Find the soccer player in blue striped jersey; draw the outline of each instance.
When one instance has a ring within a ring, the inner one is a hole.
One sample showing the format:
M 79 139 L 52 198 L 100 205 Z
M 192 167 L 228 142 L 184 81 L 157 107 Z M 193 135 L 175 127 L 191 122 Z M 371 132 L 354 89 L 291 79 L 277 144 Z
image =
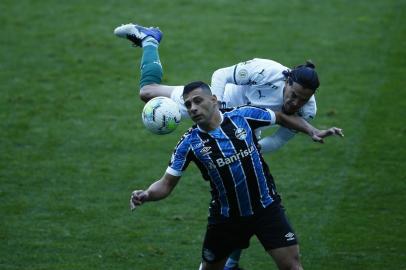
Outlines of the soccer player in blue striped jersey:
M 259 150 L 254 130 L 258 128 L 278 124 L 308 134 L 314 141 L 322 142 L 325 137 L 332 135 L 343 135 L 341 129 L 333 127 L 327 130 L 319 130 L 308 124 L 304 124 L 295 116 L 290 116 L 268 109 L 249 106 L 240 107 L 224 113 L 220 111 L 216 96 L 212 94 L 208 85 L 202 82 L 193 82 L 184 87 L 183 96 L 188 115 L 197 124 L 184 134 L 175 148 L 167 169 L 162 178 L 156 181 L 145 190 L 136 190 L 131 193 L 130 206 L 132 210 L 145 202 L 160 200 L 168 196 L 177 184 L 183 172 L 192 160 L 198 166 L 204 179 L 210 181 L 212 199 L 209 209 L 209 215 L 207 228 L 202 250 L 202 262 L 199 269 L 206 270 L 222 270 L 229 254 L 236 248 L 247 248 L 249 244 L 249 239 L 254 235 L 258 238 L 264 248 L 272 257 L 280 269 L 301 269 L 299 257 L 299 246 L 294 232 L 285 215 L 271 174 Z

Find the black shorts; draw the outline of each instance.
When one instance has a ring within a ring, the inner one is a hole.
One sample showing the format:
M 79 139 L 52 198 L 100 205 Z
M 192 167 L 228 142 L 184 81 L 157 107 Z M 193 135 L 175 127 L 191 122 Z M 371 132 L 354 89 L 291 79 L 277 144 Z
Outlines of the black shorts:
M 236 249 L 244 249 L 249 247 L 249 240 L 255 234 L 265 250 L 280 248 L 298 244 L 295 234 L 285 215 L 284 207 L 277 203 L 273 204 L 254 215 L 249 217 L 229 218 L 218 219 L 213 222 L 209 221 L 203 245 L 202 254 L 203 260 L 210 263 L 216 262 L 228 257 L 231 252 Z

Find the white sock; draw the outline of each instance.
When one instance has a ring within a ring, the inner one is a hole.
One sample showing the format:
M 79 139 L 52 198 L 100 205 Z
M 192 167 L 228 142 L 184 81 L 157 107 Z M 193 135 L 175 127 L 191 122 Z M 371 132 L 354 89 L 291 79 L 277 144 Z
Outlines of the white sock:
M 238 265 L 238 261 L 231 258 L 228 258 L 226 263 L 225 267 L 232 268 L 237 266 Z
M 142 47 L 149 46 L 151 46 L 158 47 L 159 43 L 156 39 L 150 36 L 146 37 L 146 38 L 142 40 Z

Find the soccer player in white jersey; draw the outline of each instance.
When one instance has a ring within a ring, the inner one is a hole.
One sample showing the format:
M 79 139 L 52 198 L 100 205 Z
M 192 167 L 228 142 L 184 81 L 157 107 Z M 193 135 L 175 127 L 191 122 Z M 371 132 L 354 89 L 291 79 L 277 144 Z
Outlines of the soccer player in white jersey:
M 314 118 L 317 110 L 314 93 L 319 86 L 319 80 L 313 64 L 308 61 L 304 64 L 291 69 L 276 62 L 271 60 L 257 58 L 252 60 L 244 62 L 228 67 L 219 69 L 214 72 L 212 77 L 211 88 L 214 94 L 223 102 L 223 106 L 232 107 L 248 104 L 271 109 L 275 111 L 282 111 L 288 114 L 296 114 L 308 121 Z M 272 152 L 278 149 L 288 141 L 293 138 L 296 133 L 288 128 L 280 127 L 272 136 L 264 138 L 260 142 L 262 152 Z
M 281 111 L 287 114 L 295 114 L 302 117 L 304 124 L 315 116 L 317 108 L 314 93 L 320 84 L 313 64 L 309 62 L 303 65 L 290 69 L 272 60 L 260 59 L 255 59 L 215 71 L 212 77 L 211 87 L 214 94 L 224 107 L 233 107 L 248 104 L 269 108 L 275 111 Z M 142 47 L 143 51 L 141 63 L 140 98 L 145 102 L 157 96 L 164 96 L 169 97 L 179 104 L 183 117 L 189 117 L 182 96 L 183 86 L 170 86 L 161 84 L 163 72 L 159 57 L 158 48 L 162 38 L 162 32 L 157 28 L 151 27 L 147 28 L 136 24 L 127 24 L 118 27 L 113 31 L 117 36 L 129 39 L 136 46 Z M 277 131 L 271 136 L 263 138 L 259 142 L 263 153 L 275 151 L 296 135 L 295 131 L 280 126 Z M 236 250 L 227 263 L 227 269 L 238 269 L 238 262 L 241 252 Z
M 313 64 L 309 62 L 303 65 L 290 69 L 272 60 L 260 59 L 254 59 L 233 66 L 220 69 L 213 73 L 211 85 L 214 93 L 223 106 L 238 106 L 248 104 L 269 108 L 276 111 L 283 111 L 288 114 L 296 114 L 307 120 L 314 118 L 317 110 L 314 94 L 319 85 L 318 77 Z M 161 84 L 163 72 L 159 57 L 158 47 L 162 37 L 162 32 L 157 28 L 151 27 L 147 28 L 134 24 L 126 24 L 116 28 L 114 32 L 117 36 L 129 39 L 136 46 L 142 47 L 143 51 L 141 63 L 140 98 L 146 102 L 154 97 L 161 96 L 169 97 L 179 104 L 183 118 L 188 118 L 187 112 L 183 102 L 182 95 L 183 86 L 171 86 Z M 276 151 L 288 141 L 294 137 L 296 133 L 292 130 L 280 127 L 273 135 L 260 140 L 261 149 L 263 153 Z

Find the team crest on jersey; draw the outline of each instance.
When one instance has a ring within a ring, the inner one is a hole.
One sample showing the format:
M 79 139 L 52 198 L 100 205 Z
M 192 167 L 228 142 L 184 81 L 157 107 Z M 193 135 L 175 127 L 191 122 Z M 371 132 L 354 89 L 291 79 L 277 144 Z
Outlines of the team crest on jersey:
M 247 133 L 245 129 L 243 128 L 238 128 L 237 130 L 236 128 L 235 134 L 236 138 L 238 138 L 240 140 L 245 140 L 247 136 Z
M 238 79 L 243 80 L 245 80 L 248 76 L 248 71 L 246 69 L 242 69 L 238 71 L 237 75 Z

